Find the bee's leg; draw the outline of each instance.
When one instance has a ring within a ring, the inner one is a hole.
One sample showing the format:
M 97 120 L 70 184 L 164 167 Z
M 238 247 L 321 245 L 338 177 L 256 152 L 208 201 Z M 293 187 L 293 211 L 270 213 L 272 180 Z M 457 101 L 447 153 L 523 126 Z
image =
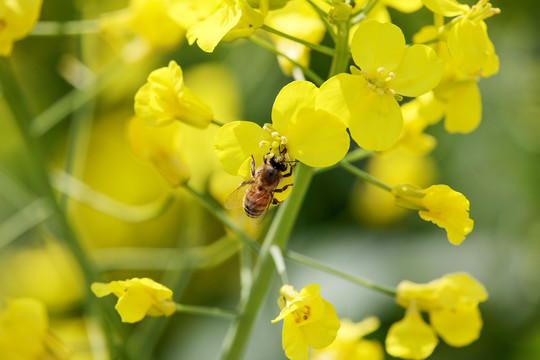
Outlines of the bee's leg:
M 281 201 L 280 201 L 275 198 L 273 198 L 272 203 L 273 205 L 277 205 L 283 202 Z
M 284 177 L 290 177 L 292 175 L 293 171 L 293 167 L 294 166 L 290 165 L 289 172 L 285 174 L 281 175 Z
M 255 175 L 255 160 L 253 155 L 251 155 L 252 160 L 251 165 L 251 174 L 253 178 Z
M 281 189 L 277 189 L 273 190 L 273 193 L 280 193 L 284 191 L 288 188 L 294 184 L 286 184 L 288 185 L 284 185 Z

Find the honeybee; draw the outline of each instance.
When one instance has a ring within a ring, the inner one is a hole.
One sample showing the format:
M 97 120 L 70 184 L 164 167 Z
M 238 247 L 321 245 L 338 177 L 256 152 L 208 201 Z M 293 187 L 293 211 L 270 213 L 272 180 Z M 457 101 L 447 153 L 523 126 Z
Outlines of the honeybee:
M 263 163 L 255 170 L 255 160 L 252 154 L 251 171 L 252 177 L 248 180 L 241 183 L 237 189 L 227 198 L 225 205 L 226 208 L 230 209 L 242 206 L 247 216 L 256 224 L 260 223 L 265 216 L 271 204 L 276 205 L 280 203 L 274 196 L 275 193 L 281 193 L 293 184 L 284 185 L 282 188 L 278 188 L 283 178 L 291 176 L 295 162 L 286 160 L 284 153 L 286 150 L 278 155 L 270 153 L 263 156 Z M 289 169 L 289 171 L 285 173 Z

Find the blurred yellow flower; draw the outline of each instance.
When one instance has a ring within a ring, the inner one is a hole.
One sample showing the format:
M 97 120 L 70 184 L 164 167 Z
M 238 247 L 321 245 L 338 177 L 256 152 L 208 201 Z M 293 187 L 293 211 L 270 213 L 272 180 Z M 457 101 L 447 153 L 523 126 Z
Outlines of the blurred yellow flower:
M 32 298 L 15 298 L 5 300 L 5 303 L 0 303 L 0 355 L 2 359 L 11 360 L 48 359 L 55 360 L 68 359 L 68 352 L 61 342 L 50 334 L 49 329 L 49 321 L 45 305 L 41 302 Z
M 92 283 L 91 289 L 97 297 L 103 297 L 112 293 L 119 298 L 115 308 L 121 316 L 123 322 L 133 323 L 142 320 L 146 315 L 153 316 L 169 316 L 176 312 L 176 305 L 172 298 L 173 292 L 166 287 L 148 278 L 135 278 L 122 281 L 113 281 L 109 283 Z
M 352 56 L 359 69 L 351 67 L 352 74 L 339 74 L 331 78 L 321 86 L 320 99 L 320 106 L 344 119 L 354 140 L 363 148 L 371 150 L 385 150 L 395 143 L 401 132 L 403 117 L 396 97 L 406 96 L 417 97 L 433 89 L 440 81 L 443 71 L 443 64 L 431 47 L 423 45 L 415 45 L 406 48 L 404 36 L 398 27 L 389 23 L 381 23 L 375 20 L 368 20 L 361 23 L 353 36 L 351 47 Z
M 43 245 L 32 247 L 15 247 L 7 251 L 3 251 L 0 260 L 0 290 L 3 296 L 16 297 L 30 297 L 40 301 L 52 311 L 62 311 L 77 306 L 84 296 L 84 279 L 78 264 L 68 250 L 44 234 L 38 241 L 43 242 Z
M 362 339 L 363 337 L 375 331 L 380 325 L 380 321 L 375 317 L 369 317 L 355 324 L 350 319 L 344 319 L 340 320 L 341 326 L 338 331 L 335 341 L 327 347 L 319 350 L 314 350 L 310 353 L 309 360 L 341 360 L 345 359 L 356 360 L 380 360 L 384 359 L 384 353 L 381 345 L 378 341 Z
M 466 235 L 472 231 L 474 223 L 469 216 L 469 202 L 464 195 L 451 189 L 446 185 L 433 185 L 428 188 L 423 190 L 414 186 L 399 184 L 392 187 L 392 192 L 395 196 L 396 204 L 419 211 L 419 215 L 423 220 L 430 221 L 442 228 L 446 230 L 448 239 L 453 245 L 458 245 L 465 239 Z
M 164 67 L 153 71 L 148 77 L 147 83 L 140 88 L 135 96 L 135 103 L 134 107 L 136 115 L 142 119 L 154 125 L 162 125 L 170 123 L 176 120 L 183 122 L 189 125 L 201 128 L 205 128 L 213 118 L 212 110 L 203 101 L 184 85 L 182 68 L 174 61 L 170 61 L 168 67 Z
M 133 152 L 142 160 L 150 162 L 172 187 L 178 187 L 187 181 L 190 176 L 190 172 L 181 150 L 182 127 L 180 123 L 176 122 L 163 126 L 153 126 L 135 116 L 130 121 L 128 125 L 128 138 Z
M 241 37 L 246 37 L 252 35 L 257 28 L 262 26 L 267 9 L 262 8 L 260 12 L 249 6 L 246 0 L 198 0 L 203 3 L 206 11 L 201 13 L 199 20 L 188 29 L 186 36 L 190 45 L 196 41 L 198 46 L 204 51 L 211 53 L 221 41 L 231 41 Z M 262 3 L 269 4 L 266 1 Z
M 479 303 L 487 300 L 488 295 L 484 287 L 467 273 L 452 273 L 425 284 L 419 284 L 408 281 L 403 281 L 398 285 L 396 298 L 397 304 L 408 309 L 404 319 L 394 324 L 389 330 L 386 341 L 387 350 L 390 355 L 408 359 L 423 359 L 430 355 L 438 342 L 436 337 L 436 333 L 448 344 L 455 347 L 465 346 L 478 339 L 482 326 L 481 314 L 478 308 Z M 420 316 L 420 311 L 428 311 L 431 326 L 425 323 Z
M 317 108 L 316 100 L 319 89 L 311 83 L 306 81 L 294 81 L 283 88 L 277 96 L 272 109 L 272 124 L 265 124 L 266 131 L 254 123 L 245 121 L 232 122 L 220 128 L 215 139 L 215 149 L 224 170 L 233 175 L 239 175 L 245 178 L 249 178 L 249 167 L 252 154 L 255 158 L 259 165 L 264 155 L 270 152 L 278 153 L 285 148 L 291 160 L 298 160 L 310 166 L 324 167 L 337 163 L 346 153 L 349 147 L 349 138 L 344 125 L 340 119 L 324 110 Z
M 42 0 L 9 0 L 9 1 L 0 1 L 0 56 L 10 56 L 12 52 L 14 42 L 23 38 L 29 34 L 37 20 L 38 20 L 42 4 Z
M 285 7 L 279 10 L 271 11 L 265 19 L 266 24 L 287 34 L 309 42 L 317 44 L 321 42 L 324 36 L 326 29 L 319 16 L 307 2 L 302 0 L 290 0 Z M 271 34 L 271 37 L 277 49 L 302 65 L 307 67 L 309 65 L 310 53 L 310 49 L 303 45 L 283 37 Z M 284 74 L 290 76 L 292 71 L 293 65 L 290 61 L 281 56 L 278 56 L 278 62 Z
M 292 360 L 307 360 L 308 356 L 308 346 L 318 349 L 323 348 L 331 344 L 334 340 L 340 327 L 340 322 L 332 305 L 320 297 L 320 286 L 317 284 L 310 284 L 305 287 L 299 292 L 294 289 L 291 285 L 283 285 L 280 290 L 281 297 L 278 300 L 281 310 L 280 314 L 271 322 L 274 323 L 284 319 L 282 334 L 282 342 L 283 348 L 287 357 Z

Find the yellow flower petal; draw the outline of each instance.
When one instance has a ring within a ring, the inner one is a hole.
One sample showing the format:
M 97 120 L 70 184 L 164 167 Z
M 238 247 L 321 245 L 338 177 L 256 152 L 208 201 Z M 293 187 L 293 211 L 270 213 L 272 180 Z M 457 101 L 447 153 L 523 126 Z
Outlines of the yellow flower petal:
M 402 61 L 394 71 L 395 79 L 388 82 L 388 86 L 393 89 L 398 94 L 411 97 L 416 97 L 426 93 L 434 88 L 439 82 L 443 73 L 444 65 L 432 48 L 425 45 L 414 45 L 405 49 Z
M 317 106 L 335 115 L 343 121 L 348 127 L 350 123 L 350 113 L 349 109 L 354 107 L 355 104 L 366 90 L 367 82 L 360 76 L 351 75 L 342 73 L 335 76 L 326 81 L 321 87 L 317 99 Z
M 9 1 L 3 1 L 0 10 L 2 10 L 2 21 L 0 35 L 0 56 L 7 56 L 11 55 L 13 47 L 13 42 L 21 39 L 29 34 L 38 18 L 41 10 L 42 0 L 13 0 Z
M 434 185 L 425 190 L 425 196 L 421 202 L 423 206 L 428 211 L 419 211 L 420 217 L 426 221 L 430 221 L 443 228 L 447 231 L 447 235 L 450 242 L 455 245 L 459 245 L 464 240 L 466 235 L 472 231 L 474 221 L 469 218 L 469 201 L 460 193 L 453 190 L 449 187 L 445 185 Z
M 313 83 L 306 81 L 293 81 L 282 88 L 276 97 L 272 110 L 272 123 L 274 128 L 279 132 L 284 134 L 287 133 L 290 127 L 289 120 L 295 118 L 297 113 L 301 108 L 308 107 L 315 108 L 315 102 L 319 90 Z
M 487 300 L 488 295 L 483 285 L 467 273 L 454 273 L 452 274 L 447 274 L 437 281 L 437 285 L 440 295 L 438 300 L 441 306 L 446 307 L 454 307 L 471 303 L 476 304 Z
M 480 123 L 482 110 L 481 95 L 476 81 L 472 80 L 457 84 L 444 95 L 446 99 L 446 113 L 444 123 L 445 129 L 451 133 L 469 133 L 476 129 Z
M 211 53 L 223 38 L 232 28 L 238 24 L 242 16 L 242 12 L 234 6 L 224 5 L 204 20 L 190 27 L 187 32 L 186 36 L 190 45 L 191 45 L 196 41 L 200 49 L 206 52 Z
M 394 8 L 399 11 L 405 13 L 410 13 L 419 10 L 423 5 L 422 1 L 420 0 L 383 0 L 382 3 L 383 3 L 387 6 Z
M 251 161 L 252 154 L 256 160 L 261 161 L 263 156 L 269 151 L 264 149 L 259 146 L 260 141 L 272 141 L 270 134 L 254 123 L 245 121 L 235 121 L 225 125 L 220 128 L 215 137 L 214 145 L 216 153 L 223 167 L 224 171 L 232 175 L 239 175 L 239 171 L 244 163 Z
M 308 360 L 308 344 L 300 328 L 296 324 L 295 320 L 291 316 L 284 319 L 282 334 L 282 344 L 285 354 L 288 359 L 295 360 Z
M 462 305 L 456 308 L 435 310 L 430 312 L 430 322 L 442 339 L 448 344 L 455 347 L 460 347 L 468 345 L 479 338 L 482 325 L 482 320 L 480 312 L 476 304 L 470 304 L 466 305 Z
M 308 108 L 301 108 L 294 119 L 289 120 L 289 128 L 286 134 L 288 143 L 287 147 L 290 155 L 293 159 L 297 159 L 309 166 L 316 167 L 324 167 L 333 165 L 343 158 L 346 154 L 349 148 L 350 142 L 345 126 L 341 120 L 334 115 L 326 111 L 320 109 L 316 110 Z
M 407 359 L 424 359 L 431 355 L 438 343 L 438 340 L 433 330 L 429 325 L 425 323 L 416 307 L 412 305 L 407 310 L 405 317 L 391 326 L 388 332 L 385 343 L 387 352 L 392 356 Z
M 387 149 L 397 141 L 401 132 L 403 121 L 401 110 L 396 100 L 390 95 L 380 95 L 370 90 L 366 85 L 365 90 L 358 94 L 359 96 L 354 108 L 350 109 L 351 117 L 349 128 L 351 135 L 358 145 L 366 149 L 379 151 Z M 358 75 L 358 79 L 365 81 Z
M 476 22 L 467 19 L 463 19 L 455 24 L 450 30 L 448 36 L 447 41 L 449 52 L 453 62 L 459 70 L 467 74 L 474 74 L 479 73 L 486 64 L 489 56 L 489 45 L 490 43 L 485 26 L 482 26 L 480 22 Z
M 355 63 L 363 70 L 372 76 L 378 73 L 378 69 L 383 68 L 387 71 L 393 71 L 401 61 L 405 47 L 405 40 L 401 30 L 397 26 L 390 23 L 381 23 L 375 20 L 368 20 L 361 23 L 353 36 L 351 46 L 351 53 Z
M 433 12 L 437 14 L 443 15 L 449 17 L 460 15 L 469 10 L 469 6 L 461 4 L 455 0 L 422 0 L 425 6 Z
M 340 322 L 334 308 L 330 303 L 323 299 L 323 305 L 324 307 L 322 311 L 323 315 L 319 320 L 301 327 L 301 330 L 308 344 L 315 349 L 319 349 L 330 345 L 334 340 L 340 327 Z
M 134 286 L 126 289 L 123 295 L 119 299 L 115 307 L 115 308 L 121 316 L 122 322 L 133 323 L 137 322 L 143 319 L 152 305 L 153 300 L 151 296 L 143 287 Z

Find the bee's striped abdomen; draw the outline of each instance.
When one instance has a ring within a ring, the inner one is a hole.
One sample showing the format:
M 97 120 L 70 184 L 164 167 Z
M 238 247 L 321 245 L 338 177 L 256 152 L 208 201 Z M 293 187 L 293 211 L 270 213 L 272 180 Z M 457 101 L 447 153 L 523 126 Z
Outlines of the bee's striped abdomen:
M 263 214 L 269 205 L 272 200 L 272 194 L 268 192 L 262 191 L 257 191 L 255 187 L 251 189 L 249 189 L 244 198 L 243 208 L 247 216 L 251 218 L 257 218 Z

